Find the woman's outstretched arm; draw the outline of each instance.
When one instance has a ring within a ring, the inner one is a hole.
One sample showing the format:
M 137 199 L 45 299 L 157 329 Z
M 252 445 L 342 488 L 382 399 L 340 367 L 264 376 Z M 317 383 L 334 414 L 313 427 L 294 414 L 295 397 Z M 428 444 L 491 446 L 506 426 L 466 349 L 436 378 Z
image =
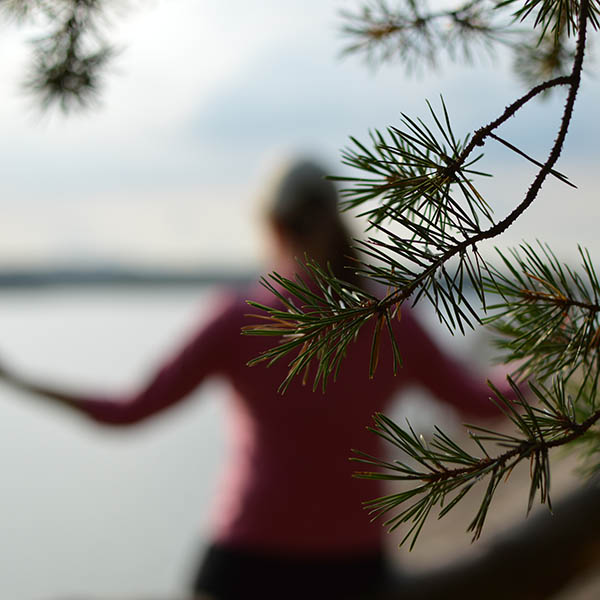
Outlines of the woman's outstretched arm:
M 136 391 L 127 395 L 103 395 L 71 392 L 61 386 L 42 383 L 0 364 L 0 378 L 15 388 L 52 401 L 84 414 L 101 423 L 115 425 L 128 425 L 140 422 L 180 402 L 202 383 L 207 376 L 226 371 L 236 356 L 236 348 L 240 333 L 242 314 L 238 302 L 228 302 L 219 314 L 192 334 Z
M 475 368 L 451 354 L 449 350 L 440 346 L 420 323 L 412 310 L 405 310 L 398 328 L 398 340 L 401 346 L 406 374 L 414 383 L 427 389 L 436 399 L 453 406 L 462 414 L 472 417 L 490 418 L 501 417 L 501 412 L 489 398 L 494 395 L 486 380 L 493 379 L 494 384 L 508 400 L 515 400 L 515 392 L 508 384 L 503 373 L 497 370 L 484 371 Z
M 50 400 L 78 411 L 83 412 L 83 407 L 79 401 L 80 397 L 66 390 L 59 389 L 58 387 L 31 380 L 19 373 L 3 364 L 0 364 L 0 379 L 14 388 L 31 394 L 35 396 L 39 396 Z

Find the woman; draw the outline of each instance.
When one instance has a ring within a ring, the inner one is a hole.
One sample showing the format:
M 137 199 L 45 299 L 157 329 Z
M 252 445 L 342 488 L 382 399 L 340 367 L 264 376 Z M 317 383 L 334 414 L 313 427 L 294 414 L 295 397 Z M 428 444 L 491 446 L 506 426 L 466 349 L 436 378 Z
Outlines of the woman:
M 373 412 L 384 410 L 401 388 L 413 383 L 425 387 L 438 398 L 477 418 L 497 414 L 483 377 L 478 379 L 438 348 L 407 309 L 396 331 L 404 365 L 398 376 L 392 376 L 391 349 L 382 346 L 377 378 L 369 380 L 368 371 L 371 337 L 366 331 L 350 348 L 336 382 L 329 385 L 326 394 L 314 393 L 294 380 L 283 397 L 276 391 L 288 371 L 284 360 L 270 367 L 246 367 L 246 363 L 268 347 L 268 339 L 240 335 L 241 328 L 249 323 L 247 297 L 267 305 L 275 301 L 269 293 L 258 287 L 226 300 L 219 313 L 194 333 L 135 395 L 125 398 L 78 395 L 41 385 L 4 368 L 2 377 L 16 387 L 56 400 L 106 425 L 131 425 L 152 416 L 183 400 L 210 375 L 226 377 L 232 387 L 229 460 L 216 505 L 211 544 L 198 573 L 193 592 L 222 600 L 242 598 L 361 598 L 375 593 L 386 581 L 381 525 L 371 523 L 360 503 L 381 493 L 378 483 L 352 479 L 353 464 L 347 460 L 353 447 L 373 455 L 381 455 L 378 437 L 365 431 Z M 279 179 L 269 202 L 268 221 L 274 242 L 275 269 L 290 276 L 297 268 L 295 257 L 307 254 L 320 263 L 328 262 L 340 278 L 354 277 L 344 266 L 351 252 L 347 233 L 338 214 L 336 189 L 320 168 L 309 162 L 297 162 Z

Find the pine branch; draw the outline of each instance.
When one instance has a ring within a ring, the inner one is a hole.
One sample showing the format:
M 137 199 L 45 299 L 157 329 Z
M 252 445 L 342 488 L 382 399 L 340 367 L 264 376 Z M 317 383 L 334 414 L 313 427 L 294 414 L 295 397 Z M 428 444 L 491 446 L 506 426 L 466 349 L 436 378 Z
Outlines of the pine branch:
M 284 388 L 301 370 L 306 374 L 312 360 L 318 361 L 316 384 L 337 373 L 349 344 L 370 320 L 373 326 L 369 374 L 374 375 L 382 332 L 387 329 L 394 351 L 394 369 L 402 364 L 391 320 L 400 315 L 404 301 L 427 298 L 452 332 L 480 321 L 463 288 L 469 282 L 486 310 L 486 294 L 499 294 L 503 301 L 490 307 L 493 322 L 507 340 L 502 342 L 510 357 L 524 361 L 516 374 L 541 378 L 554 376 L 551 388 L 542 383 L 529 385 L 540 405 L 532 407 L 511 379 L 516 401 L 510 404 L 495 388 L 496 403 L 518 430 L 514 436 L 471 425 L 470 436 L 483 455 L 467 452 L 438 429 L 429 445 L 409 427 L 405 430 L 378 414 L 373 431 L 408 454 L 415 465 L 400 461 L 391 462 L 360 454 L 362 460 L 380 469 L 360 476 L 410 481 L 413 489 L 374 500 L 367 504 L 375 518 L 401 506 L 401 511 L 385 523 L 390 528 L 410 522 L 405 538 L 413 545 L 431 511 L 438 506 L 444 517 L 482 477 L 489 479 L 481 504 L 469 528 L 475 540 L 481 533 L 492 498 L 502 479 L 523 459 L 532 461 L 528 510 L 539 491 L 540 501 L 549 503 L 550 471 L 549 450 L 582 439 L 595 438 L 600 452 L 600 435 L 593 429 L 600 417 L 596 401 L 600 369 L 600 286 L 588 254 L 582 250 L 584 276 L 561 264 L 547 247 L 541 246 L 541 255 L 526 243 L 510 257 L 500 255 L 507 273 L 489 265 L 479 254 L 477 244 L 504 233 L 536 199 L 546 178 L 551 175 L 570 185 L 566 177 L 554 169 L 568 132 L 581 79 L 588 21 L 595 23 L 586 0 L 577 5 L 576 48 L 570 74 L 543 82 L 509 105 L 500 116 L 459 143 L 442 100 L 443 119 L 430 108 L 435 128 L 403 115 L 402 128 L 389 128 L 386 136 L 376 131 L 372 136 L 373 150 L 353 139 L 355 149 L 345 149 L 344 162 L 368 173 L 369 178 L 350 178 L 353 186 L 344 193 L 354 208 L 377 198 L 380 205 L 365 212 L 384 239 L 371 238 L 359 245 L 369 263 L 353 265 L 356 273 L 389 286 L 387 295 L 380 300 L 349 286 L 309 261 L 308 267 L 314 282 L 310 285 L 273 275 L 277 289 L 267 282 L 284 309 L 255 305 L 265 313 L 266 325 L 257 326 L 248 333 L 283 336 L 281 344 L 255 360 L 275 361 L 293 352 Z M 493 221 L 490 208 L 474 186 L 471 153 L 489 140 L 499 142 L 540 168 L 520 203 L 504 219 Z M 545 161 L 537 161 L 497 134 L 496 130 L 535 97 L 564 84 L 568 89 L 557 135 Z M 383 226 L 385 220 L 401 226 L 402 234 Z M 567 386 L 577 386 L 574 400 Z M 407 3 L 417 15 L 416 3 Z M 486 220 L 492 223 L 486 229 L 480 224 Z
M 354 40 L 343 50 L 347 54 L 363 52 L 369 61 L 374 63 L 398 57 L 409 71 L 418 66 L 420 61 L 424 61 L 431 67 L 437 66 L 439 51 L 445 51 L 451 59 L 472 61 L 473 55 L 472 45 L 477 44 L 488 52 L 492 52 L 494 43 L 510 43 L 511 34 L 505 23 L 500 24 L 497 13 L 492 3 L 481 0 L 473 0 L 460 3 L 456 8 L 438 11 L 430 11 L 425 3 L 409 0 L 395 3 L 397 7 L 393 9 L 383 0 L 375 0 L 364 4 L 360 12 L 342 11 L 346 24 L 343 29 L 344 34 Z
M 335 356 L 335 362 L 319 362 L 319 377 L 323 384 L 334 370 L 338 369 L 343 354 L 333 352 L 337 345 L 345 349 L 364 323 L 377 316 L 388 321 L 402 303 L 418 290 L 415 302 L 424 296 L 430 299 L 436 308 L 443 306 L 445 311 L 438 311 L 440 318 L 450 329 L 470 327 L 480 320 L 461 289 L 465 274 L 485 306 L 480 272 L 488 268 L 477 252 L 477 243 L 502 233 L 533 200 L 528 198 L 508 217 L 484 231 L 479 228 L 477 209 L 489 218 L 485 200 L 475 205 L 471 189 L 476 199 L 480 197 L 462 169 L 472 151 L 496 128 L 513 115 L 532 97 L 551 86 L 563 84 L 565 79 L 561 78 L 539 86 L 509 106 L 499 118 L 477 131 L 455 159 L 448 159 L 445 167 L 431 161 L 428 153 L 436 152 L 438 157 L 447 157 L 442 146 L 434 141 L 434 136 L 422 122 L 409 121 L 416 135 L 409 134 L 403 146 L 400 131 L 395 129 L 397 154 L 406 159 L 400 166 L 409 183 L 404 189 L 399 181 L 394 184 L 401 189 L 400 201 L 401 213 L 389 201 L 378 215 L 390 215 L 412 233 L 408 238 L 402 238 L 373 224 L 388 235 L 388 244 L 372 239 L 362 244 L 364 253 L 387 264 L 387 268 L 371 265 L 357 268 L 360 273 L 394 287 L 381 301 L 372 301 L 363 306 L 358 317 L 355 306 L 342 309 L 335 300 L 329 304 L 326 293 L 320 297 L 320 311 L 311 305 L 295 307 L 292 314 L 273 312 L 267 307 L 258 307 L 277 323 L 288 322 L 290 330 L 298 326 L 293 343 L 280 344 L 259 359 L 278 360 L 297 348 L 299 352 L 282 387 L 286 388 L 290 380 L 315 358 Z M 435 196 L 419 197 L 415 191 L 413 166 L 430 160 L 431 174 L 416 183 L 418 191 L 429 184 L 429 189 L 440 190 L 439 178 L 455 178 L 467 201 L 471 200 L 472 220 L 447 192 L 438 195 L 447 205 L 433 209 L 433 221 L 423 209 L 424 202 L 436 207 Z M 447 142 L 454 144 L 454 153 L 460 147 L 451 129 L 448 116 L 444 106 L 446 131 L 437 117 L 435 121 Z M 324 290 L 330 284 L 327 272 L 314 265 L 310 269 L 319 289 Z M 294 282 L 278 275 L 273 279 L 294 296 L 298 289 Z M 328 319 L 335 313 L 335 324 L 354 324 L 335 335 L 329 329 L 332 325 Z M 455 277 L 449 274 L 444 266 L 455 257 L 460 258 Z M 380 250 L 384 247 L 412 263 L 416 268 L 409 267 Z M 247 329 L 246 333 L 264 335 L 265 327 L 258 326 Z M 552 171 L 547 162 L 541 170 L 541 180 Z M 377 364 L 374 358 L 379 348 L 374 342 L 370 365 Z M 378 160 L 372 153 L 364 162 L 376 165 Z M 459 239 L 446 230 L 453 228 L 463 235 Z M 308 312 L 303 319 L 309 319 L 300 327 L 300 313 Z M 568 120 L 563 118 L 563 127 L 568 127 Z M 415 148 L 409 155 L 408 148 Z
M 491 268 L 483 284 L 489 294 L 496 294 L 499 301 L 489 306 L 490 314 L 484 322 L 492 325 L 501 336 L 497 343 L 507 353 L 506 360 L 520 362 L 516 372 L 521 377 L 535 376 L 541 378 L 549 377 L 560 371 L 567 381 L 575 374 L 592 383 L 585 395 L 593 402 L 595 398 L 599 373 L 600 319 L 600 286 L 588 252 L 580 248 L 583 275 L 559 262 L 548 246 L 538 244 L 541 254 L 528 244 L 523 243 L 520 251 L 512 250 L 509 257 L 497 250 L 505 269 Z
M 531 407 L 518 386 L 509 380 L 518 400 L 512 403 L 490 384 L 496 397 L 496 403 L 518 430 L 514 435 L 496 432 L 479 426 L 467 425 L 470 436 L 484 456 L 475 455 L 460 446 L 438 428 L 429 443 L 408 424 L 405 430 L 380 413 L 375 414 L 373 432 L 408 456 L 414 465 L 404 461 L 384 461 L 357 451 L 355 460 L 376 467 L 377 471 L 357 472 L 356 477 L 370 479 L 408 481 L 413 487 L 406 491 L 392 494 L 366 502 L 365 506 L 374 519 L 400 508 L 398 513 L 387 519 L 384 525 L 391 531 L 405 523 L 411 524 L 401 543 L 409 541 L 411 550 L 427 518 L 433 509 L 439 508 L 439 518 L 444 517 L 481 479 L 488 478 L 488 484 L 476 514 L 468 528 L 475 540 L 480 536 L 494 494 L 500 482 L 509 476 L 513 468 L 523 460 L 529 460 L 531 481 L 528 497 L 528 513 L 538 492 L 541 502 L 550 505 L 550 449 L 568 444 L 585 435 L 600 420 L 600 411 L 592 412 L 583 422 L 578 422 L 561 382 L 557 382 L 552 390 L 531 384 L 531 389 L 541 402 L 541 408 Z M 506 449 L 495 456 L 488 449 L 489 444 Z
M 104 41 L 99 26 L 104 18 L 105 0 L 0 0 L 0 7 L 5 14 L 22 21 L 43 22 L 49 32 L 33 40 L 33 61 L 24 83 L 25 88 L 39 98 L 41 107 L 45 110 L 56 104 L 64 113 L 77 108 L 84 108 L 95 102 L 98 96 L 103 73 L 115 53 L 115 49 Z
M 525 37 L 515 46 L 513 53 L 513 68 L 518 78 L 528 87 L 534 85 L 541 80 L 567 75 L 575 55 L 575 49 L 564 33 L 558 36 L 547 34 L 541 38 L 536 35 Z M 542 99 L 550 95 L 550 89 L 543 94 Z
M 281 342 L 249 362 L 250 366 L 265 361 L 269 364 L 295 353 L 289 364 L 289 372 L 279 389 L 284 392 L 294 377 L 302 374 L 305 383 L 313 361 L 319 362 L 313 383 L 313 389 L 317 388 L 320 382 L 324 390 L 329 376 L 335 378 L 348 347 L 365 323 L 377 315 L 374 338 L 380 339 L 381 330 L 385 328 L 391 336 L 396 368 L 401 362 L 396 342 L 391 333 L 391 319 L 395 316 L 387 307 L 379 309 L 377 298 L 364 290 L 335 278 L 331 272 L 325 272 L 316 262 L 306 259 L 304 279 L 298 275 L 293 281 L 274 272 L 269 279 L 262 278 L 262 284 L 279 300 L 279 305 L 275 307 L 249 301 L 250 305 L 265 314 L 253 315 L 263 322 L 243 328 L 243 333 L 247 335 L 274 336 L 281 337 Z M 374 344 L 369 371 L 372 377 L 377 364 L 378 344 Z
M 494 47 L 499 44 L 510 48 L 514 56 L 514 71 L 529 87 L 542 80 L 564 75 L 574 55 L 569 40 L 577 33 L 580 2 L 569 0 L 519 0 L 519 6 L 512 14 L 508 14 L 516 1 L 494 2 L 478 1 L 457 3 L 456 7 L 438 11 L 430 10 L 425 2 L 403 1 L 397 0 L 392 9 L 389 3 L 374 0 L 364 3 L 361 11 L 342 13 L 347 23 L 342 32 L 353 41 L 345 49 L 346 53 L 362 52 L 370 63 L 377 63 L 396 58 L 401 60 L 409 73 L 423 61 L 430 67 L 437 67 L 440 54 L 446 53 L 450 59 L 472 62 L 474 56 L 481 56 L 481 46 L 490 56 L 494 56 Z M 593 27 L 597 29 L 600 12 L 597 0 L 589 4 L 589 19 Z M 528 24 L 539 33 L 532 35 L 522 24 Z
M 590 22 L 594 28 L 598 30 L 600 13 L 600 3 L 596 0 L 525 0 L 505 0 L 498 4 L 498 8 L 514 5 L 517 1 L 522 5 L 513 13 L 514 17 L 523 21 L 536 12 L 533 27 L 541 27 L 540 40 L 550 29 L 557 38 L 564 32 L 570 36 L 581 30 L 582 20 Z
M 536 197 L 546 177 L 553 172 L 553 167 L 560 155 L 566 136 L 572 115 L 575 100 L 580 83 L 582 66 L 585 49 L 587 14 L 586 3 L 583 3 L 580 13 L 580 22 L 576 56 L 571 74 L 568 79 L 569 91 L 558 134 L 550 153 L 546 161 L 541 168 L 529 189 L 523 201 L 505 218 L 486 230 L 478 233 L 447 249 L 410 285 L 389 295 L 387 301 L 394 303 L 400 302 L 410 296 L 419 284 L 457 254 L 462 254 L 470 247 L 475 247 L 477 243 L 500 235 L 528 208 Z M 557 79 L 538 86 L 506 109 L 502 116 L 475 133 L 470 143 L 466 145 L 460 156 L 448 168 L 458 170 L 476 146 L 481 144 L 491 133 L 505 121 L 512 116 L 531 98 L 552 86 L 565 84 L 565 78 Z
M 577 47 L 570 78 L 570 85 L 559 131 L 548 158 L 531 185 L 524 199 L 513 211 L 510 215 L 491 230 L 491 236 L 493 237 L 502 233 L 528 208 L 537 196 L 543 183 L 560 156 L 572 117 L 575 100 L 580 86 L 583 61 L 585 52 L 588 15 L 588 4 L 587 0 L 582 0 L 579 14 Z
M 387 132 L 389 141 L 377 130 L 370 136 L 375 150 L 370 150 L 355 138 L 351 138 L 357 149 L 347 148 L 342 153 L 342 163 L 370 174 L 371 179 L 342 177 L 332 178 L 341 181 L 352 182 L 354 187 L 342 190 L 343 208 L 347 210 L 361 206 L 375 198 L 381 199 L 377 206 L 366 210 L 359 216 L 367 216 L 372 223 L 378 224 L 406 209 L 419 221 L 420 214 L 443 227 L 446 221 L 460 228 L 460 220 L 469 228 L 477 228 L 480 217 L 492 221 L 491 210 L 470 179 L 473 175 L 490 176 L 469 168 L 480 159 L 481 154 L 467 162 L 468 156 L 463 156 L 463 149 L 468 145 L 469 135 L 462 141 L 458 140 L 452 129 L 447 109 L 442 97 L 443 117 L 438 117 L 428 101 L 428 107 L 436 129 L 443 138 L 439 141 L 431 128 L 421 119 L 414 120 L 402 113 L 402 129 L 390 127 Z M 459 221 L 448 216 L 449 210 L 464 212 Z M 462 201 L 455 198 L 454 190 L 462 197 Z M 462 207 L 471 214 L 469 218 Z

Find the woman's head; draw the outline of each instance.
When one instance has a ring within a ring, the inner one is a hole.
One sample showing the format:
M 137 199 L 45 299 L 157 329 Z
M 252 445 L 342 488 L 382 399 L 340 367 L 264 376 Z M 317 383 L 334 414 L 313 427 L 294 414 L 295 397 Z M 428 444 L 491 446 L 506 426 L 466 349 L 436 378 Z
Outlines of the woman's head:
M 287 236 L 310 243 L 311 239 L 323 229 L 327 229 L 339 221 L 337 192 L 332 182 L 326 178 L 325 172 L 318 166 L 312 162 L 303 160 L 294 163 L 281 173 L 274 187 L 270 205 L 268 208 L 270 220 Z
M 277 240 L 280 251 L 292 257 L 302 258 L 305 254 L 324 266 L 328 263 L 337 275 L 342 278 L 349 278 L 349 271 L 342 272 L 343 265 L 353 253 L 349 245 L 348 234 L 338 211 L 338 193 L 332 181 L 327 179 L 325 171 L 318 165 L 308 160 L 299 160 L 290 164 L 278 174 L 268 199 L 267 210 L 267 217 Z

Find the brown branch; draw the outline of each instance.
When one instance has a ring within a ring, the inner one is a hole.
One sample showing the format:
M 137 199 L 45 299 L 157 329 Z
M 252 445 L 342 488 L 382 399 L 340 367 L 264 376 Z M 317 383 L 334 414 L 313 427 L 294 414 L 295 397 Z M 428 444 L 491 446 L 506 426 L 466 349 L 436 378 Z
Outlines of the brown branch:
M 501 235 L 530 206 L 537 196 L 546 177 L 550 174 L 561 153 L 572 116 L 573 108 L 579 87 L 585 50 L 589 0 L 582 0 L 579 17 L 579 32 L 572 72 L 569 76 L 561 77 L 545 82 L 535 87 L 522 97 L 507 107 L 503 114 L 486 126 L 478 130 L 455 162 L 454 169 L 458 168 L 466 159 L 476 146 L 483 144 L 485 139 L 495 129 L 511 117 L 527 102 L 540 93 L 557 85 L 569 84 L 570 88 L 557 137 L 549 155 L 530 187 L 524 199 L 507 217 L 488 229 L 464 240 L 440 256 L 408 286 L 391 293 L 380 302 L 380 307 L 389 306 L 406 299 L 429 277 L 440 267 L 457 254 L 463 253 L 470 247 L 475 247 L 477 243 Z
M 522 107 L 536 96 L 556 86 L 572 84 L 572 75 L 555 78 L 541 83 L 534 87 L 521 97 L 506 107 L 504 112 L 496 119 L 475 132 L 470 142 L 466 145 L 461 154 L 456 160 L 457 166 L 460 166 L 473 151 L 476 146 L 483 146 L 485 139 L 492 132 L 516 114 Z
M 513 448 L 493 458 L 486 457 L 480 460 L 476 465 L 447 470 L 439 471 L 429 474 L 422 474 L 417 479 L 431 484 L 465 475 L 476 475 L 478 472 L 505 466 L 511 459 L 515 459 L 514 464 L 527 457 L 531 456 L 535 453 L 544 451 L 567 444 L 582 436 L 600 419 L 600 409 L 580 424 L 569 422 L 566 425 L 571 432 L 563 436 L 546 442 L 542 437 L 537 441 L 525 440 Z
M 530 187 L 523 201 L 502 221 L 482 234 L 480 239 L 486 239 L 503 233 L 531 204 L 537 196 L 543 183 L 557 161 L 561 153 L 571 120 L 575 101 L 580 84 L 583 61 L 585 50 L 589 3 L 589 0 L 582 0 L 580 5 L 579 24 L 579 31 L 573 67 L 570 77 L 570 90 L 567 98 L 559 131 L 549 156 Z
M 519 291 L 519 294 L 527 301 L 541 301 L 558 306 L 564 309 L 575 307 L 594 313 L 600 312 L 600 305 L 577 300 L 560 295 L 555 295 L 537 290 L 532 290 L 524 288 Z

